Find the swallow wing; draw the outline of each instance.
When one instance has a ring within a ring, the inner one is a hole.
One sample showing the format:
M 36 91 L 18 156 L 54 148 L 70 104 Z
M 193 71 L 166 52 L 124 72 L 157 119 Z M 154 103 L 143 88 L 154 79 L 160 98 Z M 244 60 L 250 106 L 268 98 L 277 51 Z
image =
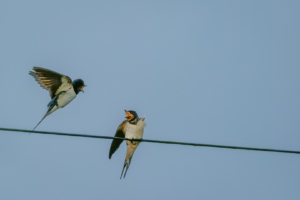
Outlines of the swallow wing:
M 29 74 L 32 75 L 42 88 L 43 88 L 49 91 L 51 99 L 52 99 L 62 91 L 65 91 L 72 87 L 72 81 L 69 77 L 50 70 L 43 68 L 37 67 L 33 67 L 33 69 L 35 72 L 30 71 Z
M 111 159 L 111 157 L 114 153 L 119 147 L 124 140 L 117 139 L 113 139 L 110 149 L 109 154 L 109 159 Z M 118 137 L 125 138 L 125 127 L 127 123 L 127 120 L 124 120 L 119 126 L 114 137 Z

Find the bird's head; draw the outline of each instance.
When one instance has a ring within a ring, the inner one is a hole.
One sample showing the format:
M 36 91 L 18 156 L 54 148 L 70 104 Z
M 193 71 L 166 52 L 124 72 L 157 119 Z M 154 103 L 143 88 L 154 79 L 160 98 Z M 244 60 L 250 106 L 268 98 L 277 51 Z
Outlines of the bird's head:
M 77 95 L 80 91 L 84 92 L 83 88 L 87 86 L 85 84 L 84 86 L 84 81 L 81 79 L 77 79 L 73 81 L 72 84 L 75 92 Z
M 125 111 L 126 115 L 125 118 L 126 118 L 128 122 L 134 121 L 134 120 L 138 119 L 138 116 L 136 112 L 131 110 L 127 111 L 126 109 Z

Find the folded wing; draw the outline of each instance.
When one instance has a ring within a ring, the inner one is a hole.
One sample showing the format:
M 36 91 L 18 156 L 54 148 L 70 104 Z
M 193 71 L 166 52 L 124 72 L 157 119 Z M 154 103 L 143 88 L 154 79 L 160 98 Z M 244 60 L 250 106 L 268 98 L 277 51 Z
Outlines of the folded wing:
M 113 139 L 110 149 L 109 154 L 109 159 L 111 159 L 111 157 L 114 153 L 119 147 L 124 140 L 117 139 Z M 124 120 L 119 126 L 114 137 L 118 137 L 125 138 L 125 126 L 127 122 L 127 120 Z

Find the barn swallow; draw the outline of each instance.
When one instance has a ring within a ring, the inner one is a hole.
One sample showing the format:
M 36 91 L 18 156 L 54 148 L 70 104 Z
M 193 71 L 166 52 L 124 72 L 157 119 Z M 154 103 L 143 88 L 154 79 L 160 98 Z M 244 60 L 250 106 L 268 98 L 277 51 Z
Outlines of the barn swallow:
M 48 109 L 46 113 L 39 123 L 38 123 L 32 131 L 49 115 L 55 111 L 59 108 L 63 108 L 64 107 L 72 101 L 80 91 L 84 92 L 83 89 L 86 85 L 84 85 L 84 83 L 82 79 L 77 79 L 72 82 L 72 81 L 69 77 L 50 70 L 43 68 L 37 67 L 33 67 L 34 72 L 30 71 L 29 74 L 32 75 L 42 88 L 43 88 L 49 91 L 50 93 L 51 100 L 48 104 Z
M 115 137 L 127 138 L 132 139 L 142 139 L 143 136 L 144 126 L 146 126 L 145 121 L 144 123 L 145 115 L 143 118 L 139 118 L 136 112 L 134 111 L 126 111 L 125 109 L 126 117 L 125 115 L 126 120 L 123 121 L 119 126 L 116 132 Z M 126 140 L 127 148 L 126 156 L 122 172 L 120 179 L 121 179 L 123 174 L 125 168 L 125 173 L 123 178 L 125 178 L 128 169 L 130 165 L 133 154 L 140 142 L 131 140 Z M 115 139 L 113 139 L 110 149 L 109 154 L 109 159 L 112 159 L 111 158 L 114 153 L 119 147 L 123 140 Z

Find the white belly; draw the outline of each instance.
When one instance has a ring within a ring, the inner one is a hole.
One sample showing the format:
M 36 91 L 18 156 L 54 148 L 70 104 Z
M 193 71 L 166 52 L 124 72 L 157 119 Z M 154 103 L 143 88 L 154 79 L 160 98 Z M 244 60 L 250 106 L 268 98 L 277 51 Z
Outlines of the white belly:
M 145 122 L 141 120 L 140 119 L 136 125 L 135 125 L 127 123 L 126 127 L 125 128 L 125 137 L 128 138 L 133 139 L 131 138 L 138 139 L 142 139 L 143 135 L 144 126 L 146 126 Z M 129 142 L 131 141 L 126 141 L 126 143 Z
M 76 96 L 76 94 L 73 88 L 73 87 L 66 92 L 60 95 L 57 101 L 58 107 L 61 108 L 62 108 L 71 102 Z

